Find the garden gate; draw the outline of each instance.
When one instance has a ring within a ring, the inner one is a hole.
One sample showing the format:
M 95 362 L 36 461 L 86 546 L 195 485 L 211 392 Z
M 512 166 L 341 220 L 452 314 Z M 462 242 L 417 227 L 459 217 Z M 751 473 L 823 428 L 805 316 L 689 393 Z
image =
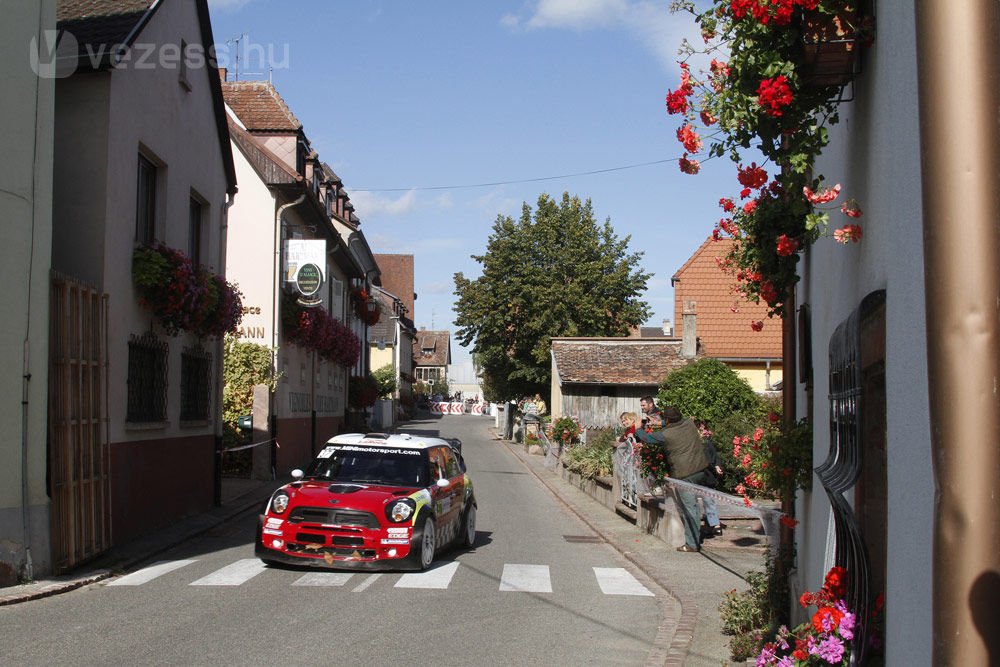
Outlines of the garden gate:
M 68 569 L 106 550 L 111 540 L 109 484 L 109 448 L 107 428 L 108 385 L 107 334 L 108 295 L 63 276 L 54 273 L 51 280 L 49 366 L 49 450 L 48 469 L 51 498 L 51 535 L 53 568 L 58 571 Z

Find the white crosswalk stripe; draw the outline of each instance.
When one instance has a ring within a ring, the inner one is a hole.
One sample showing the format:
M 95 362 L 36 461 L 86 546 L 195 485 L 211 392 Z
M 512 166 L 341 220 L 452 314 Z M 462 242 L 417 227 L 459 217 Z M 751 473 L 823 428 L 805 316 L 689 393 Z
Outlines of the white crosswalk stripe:
M 196 586 L 239 586 L 264 571 L 266 567 L 259 559 L 250 558 L 240 560 L 195 581 L 189 585 Z
M 599 585 L 603 593 L 608 595 L 653 596 L 655 595 L 644 586 L 631 574 L 623 568 L 616 568 L 594 567 L 593 569 Z
M 119 578 L 109 583 L 108 586 L 135 586 L 147 583 L 158 577 L 196 562 L 196 560 L 178 560 L 176 561 L 161 561 L 130 574 Z
M 459 562 L 451 562 L 420 573 L 409 573 L 402 575 L 395 585 L 396 588 L 446 589 L 450 584 L 453 577 L 459 566 Z
M 512 591 L 546 593 L 552 593 L 552 588 L 549 566 L 545 565 L 517 564 L 505 564 L 499 588 L 500 591 Z
M 553 593 L 553 587 L 550 566 L 540 564 L 509 564 L 504 564 L 499 585 L 499 592 Z M 378 573 L 354 576 L 358 573 L 338 571 L 315 571 L 304 574 L 290 582 L 293 587 L 343 587 L 353 582 L 352 592 L 361 593 L 374 586 L 386 574 Z M 451 588 L 462 563 L 457 561 L 439 563 L 427 571 L 400 574 L 393 584 L 393 588 L 445 590 Z M 255 557 L 238 560 L 192 582 L 190 586 L 240 586 L 269 569 Z M 600 591 L 605 595 L 654 597 L 656 596 L 624 568 L 593 566 L 592 570 Z M 158 562 L 142 569 L 109 582 L 107 586 L 139 586 L 197 562 L 197 559 Z
M 313 572 L 305 575 L 296 580 L 292 585 L 297 586 L 343 586 L 352 578 L 352 573 L 338 572 Z

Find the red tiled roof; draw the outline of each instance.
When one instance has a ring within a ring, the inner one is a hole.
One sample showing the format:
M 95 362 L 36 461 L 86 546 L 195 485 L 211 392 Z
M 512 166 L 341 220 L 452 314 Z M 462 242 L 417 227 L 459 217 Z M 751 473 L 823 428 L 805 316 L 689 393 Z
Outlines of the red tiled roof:
M 666 338 L 658 340 L 621 337 L 623 338 L 552 338 L 553 369 L 558 372 L 559 380 L 565 384 L 657 385 L 671 372 L 694 361 L 681 356 L 681 340 Z
M 399 299 L 407 309 L 407 316 L 415 320 L 414 303 L 414 256 L 410 254 L 377 254 L 373 255 L 380 270 L 382 287 Z
M 733 240 L 708 238 L 673 276 L 675 308 L 674 319 L 676 336 L 683 336 L 683 305 L 690 301 L 696 302 L 696 331 L 704 356 L 723 359 L 780 359 L 782 355 L 781 334 L 781 320 L 777 318 L 767 319 L 765 305 L 749 303 L 737 293 L 735 278 L 718 267 L 716 258 L 724 256 L 730 249 Z M 764 329 L 759 332 L 752 331 L 750 323 L 758 320 L 764 321 Z
M 450 331 L 436 331 L 420 330 L 416 332 L 413 347 L 414 366 L 447 366 L 450 362 Z M 424 353 L 425 349 L 429 350 L 429 354 Z
M 90 53 L 110 56 L 110 49 L 100 49 L 95 47 L 119 45 L 123 44 L 150 9 L 153 4 L 152 0 L 59 0 L 56 11 L 58 28 L 71 34 L 78 42 L 80 53 L 86 53 L 88 44 Z
M 226 102 L 249 132 L 262 131 L 277 131 L 298 132 L 303 125 L 297 120 L 273 85 L 266 81 L 228 81 L 222 83 L 223 94 Z
M 263 181 L 267 184 L 279 184 L 294 183 L 302 181 L 302 176 L 293 170 L 282 160 L 260 143 L 250 134 L 242 128 L 227 114 L 228 128 L 232 139 Z

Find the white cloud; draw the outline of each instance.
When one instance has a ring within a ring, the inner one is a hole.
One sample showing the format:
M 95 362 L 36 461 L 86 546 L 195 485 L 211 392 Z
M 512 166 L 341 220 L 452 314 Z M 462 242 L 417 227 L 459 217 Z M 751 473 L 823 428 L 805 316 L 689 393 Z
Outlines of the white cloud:
M 630 8 L 628 0 L 539 0 L 535 13 L 527 22 L 528 28 L 571 28 L 581 30 L 604 27 L 617 22 L 623 16 L 627 14 Z
M 371 192 L 357 191 L 351 192 L 351 199 L 355 206 L 358 216 L 364 221 L 380 215 L 393 216 L 403 215 L 412 212 L 415 208 L 417 203 L 416 190 L 410 190 L 401 196 L 394 199 L 390 197 L 381 197 Z
M 504 16 L 500 23 L 510 29 L 568 29 L 580 31 L 600 29 L 621 30 L 629 34 L 659 59 L 668 70 L 676 71 L 677 52 L 683 39 L 694 40 L 698 34 L 697 26 L 687 14 L 671 14 L 666 3 L 647 0 L 538 0 L 531 14 L 526 19 L 511 15 Z

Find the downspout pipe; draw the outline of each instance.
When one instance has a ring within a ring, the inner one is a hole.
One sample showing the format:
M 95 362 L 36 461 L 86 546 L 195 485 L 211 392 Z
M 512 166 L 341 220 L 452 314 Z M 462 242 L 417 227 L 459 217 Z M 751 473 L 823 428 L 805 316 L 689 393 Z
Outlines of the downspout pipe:
M 305 201 L 306 195 L 304 191 L 296 200 L 278 206 L 275 213 L 273 249 L 273 281 L 272 304 L 272 342 L 271 349 L 273 377 L 278 377 L 279 370 L 277 353 L 279 338 L 280 312 L 280 299 L 283 280 L 281 262 L 281 243 L 284 224 L 282 218 L 285 211 Z M 275 445 L 277 436 L 277 415 L 276 398 L 272 397 L 270 404 L 272 412 L 270 422 L 272 442 L 270 446 L 272 478 L 276 477 L 276 461 L 277 453 Z
M 935 487 L 934 503 L 932 660 L 934 665 L 997 664 L 1000 660 L 995 615 L 1000 593 L 1000 447 L 1000 281 L 1000 235 L 996 219 L 1000 204 L 1000 125 L 997 111 L 1000 107 L 1000 13 L 995 0 L 968 0 L 956 3 L 915 0 L 917 63 L 919 101 L 927 351 L 931 448 Z M 955 97 L 942 91 L 960 91 L 961 104 Z
M 213 477 L 213 502 L 215 506 L 222 506 L 222 479 L 223 431 L 221 415 L 222 410 L 221 403 L 224 381 L 221 373 L 217 373 L 215 395 L 218 399 L 220 404 L 219 411 L 220 417 L 215 420 L 214 446 L 215 450 Z M 226 269 L 228 234 L 228 214 L 235 201 L 236 189 L 231 193 L 227 193 L 226 198 L 221 210 L 219 252 L 219 264 L 223 276 L 225 276 Z M 224 340 L 220 339 L 217 344 L 218 358 L 222 360 L 222 368 L 225 364 L 224 353 L 225 348 Z

